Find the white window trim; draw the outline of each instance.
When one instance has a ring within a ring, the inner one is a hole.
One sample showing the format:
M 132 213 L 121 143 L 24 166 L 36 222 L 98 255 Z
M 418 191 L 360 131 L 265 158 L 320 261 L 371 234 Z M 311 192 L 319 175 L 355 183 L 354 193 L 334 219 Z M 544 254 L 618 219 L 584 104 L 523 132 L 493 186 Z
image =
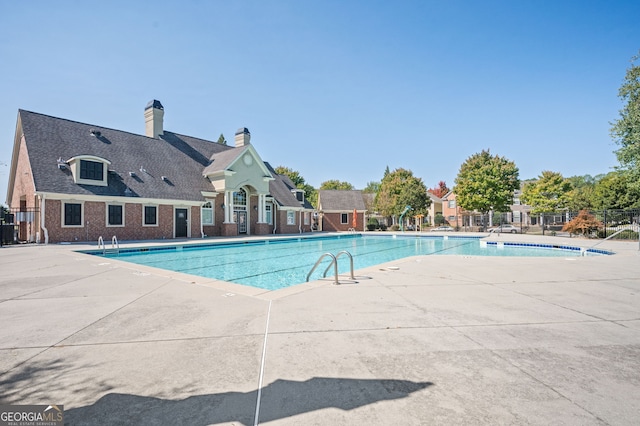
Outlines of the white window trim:
M 143 204 L 142 207 L 142 226 L 145 227 L 158 227 L 159 225 L 159 213 L 158 215 L 159 210 L 158 205 L 152 204 Z M 146 224 L 145 221 L 145 208 L 147 207 L 155 207 L 156 211 L 156 223 L 154 224 Z
M 308 212 L 304 212 L 304 225 L 310 225 L 310 213 L 307 211 Z
M 201 224 L 204 226 L 214 226 L 215 224 L 215 205 L 214 201 L 208 201 L 205 204 L 209 204 L 211 205 L 210 209 L 209 207 L 204 207 L 204 204 L 201 206 Z M 202 213 L 203 210 L 207 209 L 205 210 L 211 210 L 211 223 L 205 223 L 203 220 L 204 216 Z
M 272 203 L 265 203 L 265 222 L 270 225 L 273 225 L 273 207 Z
M 296 225 L 296 221 L 295 218 L 296 216 L 295 211 L 291 210 L 287 210 L 287 217 L 286 219 L 287 225 Z
M 87 155 L 83 155 L 81 156 L 77 156 L 70 159 L 66 162 L 69 164 L 74 180 L 75 184 L 81 184 L 99 186 L 108 186 L 108 169 L 111 164 L 111 162 L 105 159 L 99 157 Z M 103 165 L 103 176 L 102 180 L 80 179 L 80 166 L 81 160 L 102 163 Z
M 112 203 L 105 203 L 105 226 L 109 228 L 120 228 L 125 227 L 125 204 L 123 203 L 116 203 L 110 202 Z M 116 225 L 109 224 L 109 206 L 121 206 L 122 208 L 122 224 L 114 224 Z
M 85 223 L 84 216 L 85 208 L 84 201 L 69 200 L 65 200 L 61 202 L 61 228 L 83 228 Z M 81 225 L 65 225 L 65 204 L 81 204 Z

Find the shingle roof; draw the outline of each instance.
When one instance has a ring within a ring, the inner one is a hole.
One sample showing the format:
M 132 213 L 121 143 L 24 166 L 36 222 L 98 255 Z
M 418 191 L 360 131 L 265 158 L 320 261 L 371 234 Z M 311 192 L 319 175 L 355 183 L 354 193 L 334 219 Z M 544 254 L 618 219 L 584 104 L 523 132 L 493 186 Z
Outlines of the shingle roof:
M 32 168 L 36 191 L 84 195 L 123 196 L 183 200 L 202 200 L 201 191 L 212 191 L 211 183 L 202 174 L 203 169 L 208 166 L 212 157 L 219 153 L 233 149 L 229 147 L 209 141 L 165 131 L 160 140 L 131 133 L 20 110 L 19 114 Z M 81 155 L 91 155 L 103 158 L 111 162 L 108 175 L 108 186 L 83 185 L 74 183 L 70 171 L 57 168 L 57 158 L 65 160 Z M 97 136 L 91 135 L 91 130 L 100 132 Z M 130 176 L 130 172 L 134 172 L 136 176 Z M 127 186 L 131 192 L 125 193 Z
M 122 196 L 193 201 L 203 201 L 202 191 L 210 192 L 214 189 L 210 181 L 203 174 L 224 170 L 250 146 L 234 147 L 167 131 L 158 139 L 27 111 L 19 109 L 19 116 L 30 160 L 36 191 L 77 195 Z M 108 186 L 75 184 L 69 169 L 58 169 L 57 159 L 65 161 L 81 155 L 91 155 L 109 160 Z M 295 186 L 287 176 L 277 174 L 269 164 L 264 164 L 275 179 L 269 183 L 270 194 L 280 206 L 313 209 L 312 205 L 307 201 L 302 205 L 291 191 Z
M 367 210 L 363 198 L 363 194 L 361 190 L 320 190 L 318 193 L 318 204 L 320 209 L 324 211 L 350 211 L 354 209 L 360 211 Z
M 242 154 L 250 146 L 246 145 L 245 146 L 234 148 L 228 150 L 213 154 L 210 160 L 210 164 L 203 170 L 202 174 L 207 175 L 220 171 L 226 170 L 228 166 Z
M 264 164 L 271 173 L 275 180 L 269 182 L 269 190 L 271 195 L 277 202 L 280 207 L 302 207 L 306 209 L 313 209 L 313 207 L 306 199 L 302 205 L 291 191 L 292 189 L 296 189 L 296 187 L 287 175 L 278 175 L 269 163 L 265 162 Z

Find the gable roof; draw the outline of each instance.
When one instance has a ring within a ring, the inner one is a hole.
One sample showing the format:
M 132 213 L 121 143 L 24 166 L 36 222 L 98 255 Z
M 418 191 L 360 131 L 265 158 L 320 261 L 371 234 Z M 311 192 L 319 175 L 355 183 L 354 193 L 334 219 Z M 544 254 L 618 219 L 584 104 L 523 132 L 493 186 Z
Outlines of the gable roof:
M 305 197 L 304 203 L 300 203 L 295 196 L 292 191 L 298 188 L 293 183 L 288 176 L 277 174 L 271 165 L 266 161 L 265 165 L 275 179 L 269 183 L 269 190 L 271 195 L 280 207 L 314 209 L 313 207 Z
M 351 211 L 354 209 L 360 211 L 366 210 L 363 194 L 361 190 L 318 190 L 318 206 L 320 210 L 327 211 Z
M 208 179 L 203 178 L 202 171 L 210 162 L 210 158 L 218 153 L 233 149 L 227 146 L 197 138 L 165 131 L 159 140 L 145 136 L 26 111 L 19 109 L 19 115 L 32 169 L 35 191 L 67 194 L 111 196 L 123 196 L 196 201 L 202 199 L 201 191 L 212 191 L 212 186 Z M 57 159 L 67 160 L 81 155 L 93 155 L 110 161 L 107 186 L 76 184 L 69 170 L 57 168 Z
M 166 131 L 157 139 L 127 132 L 50 116 L 19 109 L 18 118 L 29 156 L 36 192 L 52 193 L 83 196 L 89 195 L 194 201 L 204 201 L 202 193 L 214 191 L 211 181 L 204 175 L 226 170 L 247 151 L 253 151 L 254 157 L 259 158 L 253 146 L 232 147 L 197 138 Z M 58 158 L 65 162 L 77 156 L 92 156 L 108 160 L 107 186 L 79 184 L 74 181 L 71 171 L 67 168 L 59 169 Z M 291 191 L 295 187 L 287 176 L 278 175 L 272 167 L 260 160 L 263 170 L 275 178 L 269 184 L 270 194 L 280 206 L 313 209 L 308 200 L 302 205 Z
M 427 195 L 431 200 L 433 202 L 438 203 L 442 203 L 443 201 L 443 199 L 428 191 L 427 190 Z M 445 196 L 446 198 L 446 195 Z

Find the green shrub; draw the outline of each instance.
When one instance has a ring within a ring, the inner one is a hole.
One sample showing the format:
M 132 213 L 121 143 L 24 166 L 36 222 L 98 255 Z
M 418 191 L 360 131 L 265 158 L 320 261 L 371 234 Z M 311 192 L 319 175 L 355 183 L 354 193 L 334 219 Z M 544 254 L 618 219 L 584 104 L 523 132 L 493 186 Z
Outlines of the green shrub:
M 398 224 L 393 224 L 392 226 L 391 224 L 390 230 L 393 231 L 399 231 L 400 228 Z

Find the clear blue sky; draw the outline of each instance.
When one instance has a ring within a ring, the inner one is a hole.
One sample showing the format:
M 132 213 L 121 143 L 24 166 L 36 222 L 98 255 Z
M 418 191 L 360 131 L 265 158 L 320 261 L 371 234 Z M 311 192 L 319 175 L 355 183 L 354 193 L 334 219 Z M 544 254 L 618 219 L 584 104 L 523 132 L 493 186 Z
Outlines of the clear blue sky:
M 517 163 L 522 179 L 532 178 L 549 169 L 567 176 L 608 173 L 617 162 L 608 129 L 622 105 L 617 95 L 631 57 L 640 51 L 640 1 L 521 1 L 377 1 L 373 0 L 139 1 L 0 1 L 0 201 L 4 203 L 18 108 L 136 133 L 144 133 L 143 109 L 151 98 L 163 102 L 167 130 L 216 141 L 221 132 L 231 143 L 236 128 L 249 127 L 254 145 L 265 161 L 294 168 L 315 188 L 328 179 L 347 181 L 360 188 L 381 178 L 386 167 L 410 169 L 431 188 L 443 179 L 452 187 L 461 164 L 470 156 L 486 148 Z

